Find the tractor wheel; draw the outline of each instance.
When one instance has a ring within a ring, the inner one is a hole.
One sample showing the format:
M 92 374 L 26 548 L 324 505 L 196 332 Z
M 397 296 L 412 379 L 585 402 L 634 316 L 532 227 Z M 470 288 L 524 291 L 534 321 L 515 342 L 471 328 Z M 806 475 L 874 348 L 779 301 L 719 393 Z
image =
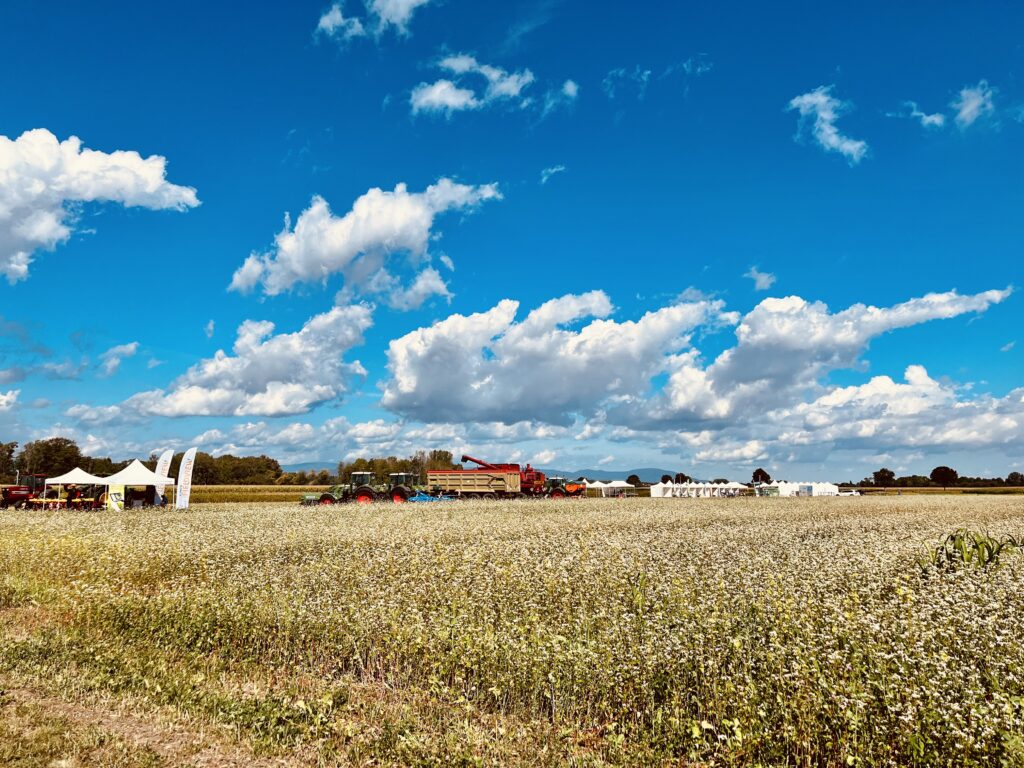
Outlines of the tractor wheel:
M 391 496 L 393 503 L 406 503 L 411 495 L 411 491 L 407 488 L 403 486 L 396 486 L 391 491 Z
M 560 488 L 556 488 L 550 492 L 550 499 L 562 499 L 566 498 L 566 494 L 564 490 Z
M 360 504 L 368 504 L 375 501 L 376 495 L 373 489 L 367 486 L 361 486 L 355 490 L 355 501 Z
M 336 499 L 329 494 L 323 494 L 320 498 L 318 502 L 319 505 L 332 505 L 336 503 Z

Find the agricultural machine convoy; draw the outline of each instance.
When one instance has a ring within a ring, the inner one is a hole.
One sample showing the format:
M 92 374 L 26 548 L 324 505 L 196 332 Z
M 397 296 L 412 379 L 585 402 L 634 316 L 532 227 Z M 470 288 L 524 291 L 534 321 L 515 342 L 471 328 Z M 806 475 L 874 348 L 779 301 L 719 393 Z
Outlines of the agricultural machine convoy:
M 585 496 L 585 484 L 569 482 L 560 477 L 549 477 L 527 464 L 525 468 L 518 464 L 492 464 L 463 454 L 461 462 L 479 465 L 469 469 L 428 470 L 425 484 L 421 484 L 414 473 L 390 473 L 386 483 L 376 483 L 371 472 L 352 472 L 349 484 L 336 485 L 319 494 L 306 494 L 300 502 L 305 505 L 327 505 L 352 502 L 369 503 L 376 501 L 390 501 L 396 503 L 444 500 L 460 498 L 547 498 L 558 499 Z

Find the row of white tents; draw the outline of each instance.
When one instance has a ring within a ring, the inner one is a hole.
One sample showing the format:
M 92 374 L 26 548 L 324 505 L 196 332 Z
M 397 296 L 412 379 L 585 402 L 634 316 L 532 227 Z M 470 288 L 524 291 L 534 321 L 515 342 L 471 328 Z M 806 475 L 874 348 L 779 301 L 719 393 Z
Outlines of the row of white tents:
M 655 498 L 718 498 L 735 497 L 749 491 L 750 487 L 737 481 L 712 483 L 704 482 L 668 483 L 660 482 L 650 486 L 650 497 Z M 839 486 L 825 482 L 797 482 L 775 481 L 771 483 L 754 485 L 754 493 L 759 496 L 778 496 L 783 497 L 806 496 L 839 496 Z M 602 496 L 613 496 L 626 495 L 636 487 L 620 479 L 605 483 L 600 481 L 587 482 L 588 489 L 597 489 Z
M 46 499 L 46 488 L 56 486 L 59 500 L 62 488 L 69 486 L 89 486 L 107 488 L 108 506 L 118 506 L 123 503 L 123 498 L 112 498 L 115 494 L 109 489 L 123 489 L 117 492 L 122 494 L 124 488 L 154 486 L 157 497 L 162 496 L 164 489 L 168 486 L 173 489 L 175 485 L 175 479 L 159 474 L 149 469 L 138 460 L 133 460 L 130 464 L 115 474 L 104 477 L 93 475 L 80 468 L 76 468 L 62 475 L 45 479 L 43 498 Z
M 652 498 L 712 498 L 735 497 L 748 490 L 747 486 L 737 482 L 715 483 L 692 482 L 682 483 L 659 483 L 650 486 L 650 494 Z

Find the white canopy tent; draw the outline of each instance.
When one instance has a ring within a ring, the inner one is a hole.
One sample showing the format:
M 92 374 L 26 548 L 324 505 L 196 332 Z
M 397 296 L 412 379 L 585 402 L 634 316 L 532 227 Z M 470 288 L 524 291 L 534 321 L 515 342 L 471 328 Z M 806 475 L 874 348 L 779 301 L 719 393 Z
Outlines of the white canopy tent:
M 157 474 L 135 459 L 128 466 L 113 475 L 105 478 L 104 483 L 108 486 L 121 486 L 125 487 L 136 486 L 154 486 L 157 491 L 169 486 L 173 489 L 175 485 L 175 479 Z
M 106 485 L 143 486 L 165 486 L 174 484 L 175 480 L 165 476 L 158 475 L 136 459 L 131 462 L 128 466 L 116 473 L 104 479 L 102 483 Z
M 67 485 L 72 484 L 91 485 L 106 485 L 105 479 L 91 474 L 79 468 L 76 468 L 64 474 L 56 477 L 46 479 L 43 485 Z
M 106 485 L 104 478 L 93 475 L 77 467 L 68 472 L 52 478 L 48 478 L 44 480 L 42 499 L 46 504 L 46 490 L 48 486 L 57 486 L 57 496 L 56 503 L 60 502 L 61 487 L 69 485 Z

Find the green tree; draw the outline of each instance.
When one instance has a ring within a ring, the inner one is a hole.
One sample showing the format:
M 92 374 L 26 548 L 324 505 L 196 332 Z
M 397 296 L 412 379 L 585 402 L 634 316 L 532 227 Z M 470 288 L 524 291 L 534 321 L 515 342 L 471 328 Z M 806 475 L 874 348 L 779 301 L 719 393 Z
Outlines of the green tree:
M 688 483 L 691 481 L 691 477 L 681 472 L 677 472 L 674 478 L 675 483 L 679 484 Z
M 74 441 L 66 438 L 57 437 L 30 442 L 26 444 L 15 460 L 16 469 L 23 474 L 43 474 L 50 477 L 62 474 L 84 463 L 80 449 Z
M 14 483 L 16 470 L 15 457 L 18 445 L 17 441 L 16 442 L 0 443 L 0 483 Z
M 754 469 L 752 476 L 752 483 L 771 483 L 771 477 L 768 472 L 761 468 Z
M 1020 486 L 1024 485 L 1024 474 L 1017 471 L 1013 471 L 1008 474 L 1005 481 L 1006 485 L 1011 486 Z
M 884 467 L 879 470 L 874 472 L 872 476 L 874 485 L 878 487 L 890 487 L 894 485 L 896 480 L 896 476 L 894 472 L 887 468 Z
M 661 477 L 660 482 L 663 484 L 667 484 L 672 483 L 672 476 L 664 473 Z
M 955 485 L 959 477 L 956 470 L 946 466 L 940 466 L 933 469 L 930 475 L 930 479 L 937 484 L 943 486 L 944 489 L 951 485 Z
M 632 474 L 627 477 L 626 482 L 634 486 L 640 486 L 642 483 L 638 475 Z

